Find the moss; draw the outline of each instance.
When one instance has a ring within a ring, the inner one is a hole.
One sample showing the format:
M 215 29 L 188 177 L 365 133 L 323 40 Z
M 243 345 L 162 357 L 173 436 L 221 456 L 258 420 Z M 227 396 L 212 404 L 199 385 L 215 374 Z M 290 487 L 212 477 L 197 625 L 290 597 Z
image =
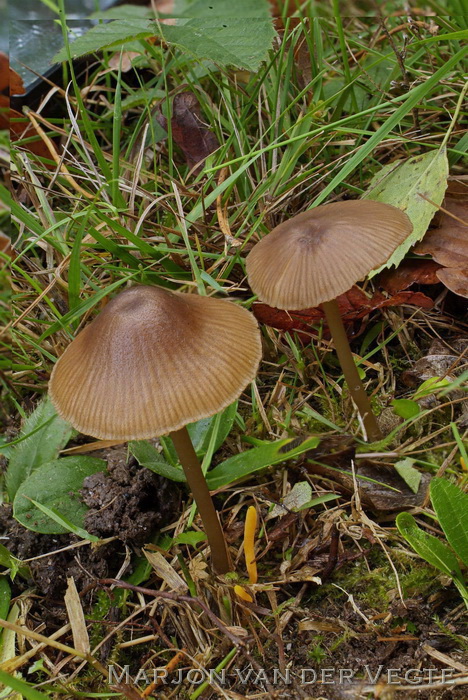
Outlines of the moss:
M 368 554 L 367 561 L 359 560 L 348 565 L 337 571 L 332 577 L 332 581 L 354 597 L 357 604 L 365 608 L 382 612 L 387 610 L 391 601 L 390 592 L 396 589 L 397 585 L 394 572 L 385 554 L 381 551 L 375 551 Z M 435 570 L 420 560 L 399 552 L 391 550 L 390 555 L 396 567 L 404 598 L 409 598 L 417 596 L 426 596 L 441 587 L 437 579 Z M 332 595 L 335 599 L 339 596 L 344 599 L 346 595 L 330 583 L 318 588 L 310 600 L 317 601 Z

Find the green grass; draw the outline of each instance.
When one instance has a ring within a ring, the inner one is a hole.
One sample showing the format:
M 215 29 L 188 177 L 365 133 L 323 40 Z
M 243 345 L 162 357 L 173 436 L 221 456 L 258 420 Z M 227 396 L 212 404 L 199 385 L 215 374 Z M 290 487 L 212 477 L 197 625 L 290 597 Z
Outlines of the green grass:
M 303 2 L 291 13 L 282 2 L 284 25 L 264 65 L 254 74 L 195 61 L 176 47 L 142 41 L 131 48 L 141 52 L 137 67 L 126 73 L 108 64 L 114 53 L 108 50 L 91 65 L 87 92 L 69 65 L 70 89 L 56 113 L 38 112 L 41 126 L 49 136 L 66 145 L 62 161 L 72 179 L 22 148 L 28 144 L 11 143 L 12 224 L 6 211 L 0 210 L 0 226 L 15 237 L 17 256 L 8 268 L 0 268 L 0 385 L 5 400 L 0 417 L 0 435 L 6 432 L 9 416 L 17 423 L 46 390 L 53 363 L 74 336 L 97 313 L 106 299 L 131 283 L 156 284 L 171 289 L 226 297 L 252 310 L 255 299 L 245 280 L 245 257 L 254 243 L 283 220 L 320 203 L 361 196 L 374 174 L 386 163 L 440 148 L 452 123 L 463 87 L 466 55 L 462 47 L 466 23 L 460 3 L 427 0 L 411 25 L 399 11 L 402 4 L 390 1 L 380 6 L 395 47 L 391 45 L 375 9 L 356 17 L 354 4 Z M 243 393 L 232 434 L 212 460 L 214 465 L 259 441 L 308 434 L 357 436 L 358 450 L 367 452 L 346 386 L 323 329 L 319 325 L 311 343 L 262 325 L 265 353 L 255 387 Z M 426 354 L 432 339 L 466 333 L 461 318 L 407 306 L 373 313 L 365 330 L 351 343 L 378 414 L 388 409 L 394 396 L 408 398 L 415 392 L 402 381 L 402 373 Z M 465 435 L 460 424 L 462 399 L 443 388 L 438 397 L 442 405 L 430 406 L 404 425 L 395 427 L 379 451 L 417 458 L 419 467 L 435 471 L 442 466 L 456 479 Z M 204 122 L 216 135 L 220 146 L 197 175 L 191 172 L 170 131 L 165 139 L 156 116 L 171 106 L 174 95 L 188 89 L 199 99 Z M 392 571 L 383 555 L 372 572 L 362 562 L 342 569 L 336 581 L 369 608 L 388 607 L 388 589 L 396 586 Z M 394 557 L 406 596 L 438 589 L 418 560 Z M 452 174 L 463 174 L 468 142 L 459 114 L 446 145 Z M 249 482 L 241 498 L 269 494 L 280 501 L 286 482 L 278 472 L 265 487 L 263 476 Z M 287 547 L 293 562 L 303 538 L 323 537 L 317 511 L 306 515 L 300 538 L 291 537 Z M 262 571 L 274 580 L 285 556 L 280 543 L 262 563 Z M 93 639 L 107 634 L 106 611 L 95 607 Z M 8 162 L 8 139 L 1 135 L 0 156 L 3 168 Z M 324 593 L 340 593 L 328 583 L 312 600 L 320 606 Z M 345 539 L 350 511 L 347 502 L 340 517 Z M 229 494 L 229 507 L 241 503 L 238 492 Z M 393 48 L 404 53 L 405 76 Z M 311 655 L 323 655 L 319 637 Z M 292 591 L 277 592 L 279 606 Z M 395 531 L 390 529 L 389 549 L 395 548 Z M 223 235 L 218 211 L 231 234 Z M 1 187 L 0 199 L 7 200 L 8 189 Z M 63 24 L 63 0 L 57 2 Z M 271 605 L 262 592 L 261 605 Z M 295 470 L 285 474 L 293 482 Z M 451 388 L 462 390 L 456 380 Z

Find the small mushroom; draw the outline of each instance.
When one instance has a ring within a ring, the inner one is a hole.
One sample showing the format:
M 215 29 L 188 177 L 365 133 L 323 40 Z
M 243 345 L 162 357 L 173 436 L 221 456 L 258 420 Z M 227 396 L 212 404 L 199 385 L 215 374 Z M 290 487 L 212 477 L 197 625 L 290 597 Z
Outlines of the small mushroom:
M 385 263 L 393 252 L 411 233 L 412 225 L 406 214 L 394 206 L 369 200 L 350 200 L 319 206 L 291 218 L 278 226 L 253 247 L 246 260 L 247 274 L 252 289 L 263 302 L 280 309 L 297 310 L 322 305 L 350 393 L 362 417 L 368 439 L 375 441 L 382 436 L 356 368 L 335 297 L 346 292 L 358 281 L 363 279 L 374 269 Z
M 185 426 L 190 423 L 219 412 L 235 400 L 256 374 L 261 356 L 260 334 L 254 317 L 246 310 L 229 301 L 169 291 L 157 287 L 135 286 L 120 293 L 106 305 L 102 312 L 73 340 L 55 365 L 50 379 L 49 390 L 52 401 L 59 414 L 81 432 L 101 439 L 136 440 L 170 434 L 204 524 L 215 570 L 223 574 L 230 570 L 230 562 L 222 530 L 198 459 Z

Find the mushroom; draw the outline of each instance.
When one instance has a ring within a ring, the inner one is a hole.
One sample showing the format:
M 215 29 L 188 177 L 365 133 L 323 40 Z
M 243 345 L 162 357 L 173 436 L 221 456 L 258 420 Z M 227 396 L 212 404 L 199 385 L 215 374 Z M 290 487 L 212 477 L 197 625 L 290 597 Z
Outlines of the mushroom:
M 97 438 L 128 441 L 170 434 L 204 524 L 215 570 L 225 574 L 231 568 L 224 536 L 198 459 L 186 428 L 187 424 L 217 413 L 232 403 L 255 377 L 261 356 L 261 338 L 256 321 L 248 311 L 229 301 L 176 292 L 148 286 L 135 286 L 120 293 L 108 303 L 99 315 L 72 341 L 54 367 L 49 385 L 51 399 L 58 413 L 79 431 Z
M 336 299 L 373 270 L 383 264 L 412 231 L 412 224 L 405 213 L 391 205 L 369 200 L 351 200 L 319 206 L 291 218 L 278 226 L 253 247 L 246 259 L 247 276 L 253 291 L 264 302 L 279 309 L 298 310 L 322 305 L 349 390 L 362 418 L 368 439 L 374 441 L 381 438 L 381 432 L 355 365 Z

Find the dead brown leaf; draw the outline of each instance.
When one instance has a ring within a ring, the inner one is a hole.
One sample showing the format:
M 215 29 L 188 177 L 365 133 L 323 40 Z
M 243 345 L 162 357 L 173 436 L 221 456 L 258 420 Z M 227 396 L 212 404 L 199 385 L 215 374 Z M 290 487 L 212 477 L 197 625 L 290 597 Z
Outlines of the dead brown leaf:
M 419 292 L 402 291 L 388 298 L 378 291 L 372 297 L 368 297 L 362 290 L 355 286 L 346 293 L 337 297 L 337 301 L 341 315 L 345 323 L 350 323 L 363 318 L 376 309 L 407 304 L 418 306 L 428 309 L 433 308 L 433 301 L 423 293 Z M 322 309 L 318 307 L 301 310 L 286 311 L 277 309 L 263 303 L 258 302 L 253 305 L 253 312 L 258 321 L 283 331 L 296 332 L 306 340 L 310 334 L 315 332 L 313 326 L 325 317 Z
M 413 284 L 422 284 L 427 285 L 436 284 L 440 281 L 436 273 L 442 266 L 431 260 L 425 260 L 409 259 L 403 261 L 398 268 L 391 270 L 387 270 L 379 275 L 378 279 L 378 283 L 380 287 L 390 294 L 395 294 L 410 287 Z
M 171 124 L 172 138 L 182 151 L 190 168 L 197 167 L 195 172 L 199 172 L 203 167 L 205 159 L 220 146 L 215 134 L 205 125 L 197 97 L 189 91 L 176 94 L 173 100 Z M 161 114 L 158 119 L 159 123 L 167 130 L 167 119 Z
M 9 57 L 4 53 L 0 51 L 0 92 L 4 92 L 8 90 L 10 81 L 9 74 Z
M 463 297 L 468 298 L 468 267 L 464 269 L 448 268 L 442 268 L 436 273 L 441 282 L 449 289 L 456 294 Z
M 414 248 L 414 252 L 421 255 L 431 255 L 436 262 L 443 266 L 436 271 L 436 276 L 446 287 L 459 296 L 468 297 L 468 183 L 461 177 L 450 181 L 446 196 L 440 211 L 435 218 L 435 226 L 429 230 L 422 241 Z
M 354 470 L 362 504 L 378 513 L 400 511 L 424 504 L 431 476 L 423 473 L 418 491 L 415 495 L 394 469 L 367 459 L 357 459 Z M 354 494 L 355 486 L 352 465 L 354 458 L 354 447 L 349 442 L 349 438 L 344 437 L 341 441 L 334 439 L 331 443 L 326 439 L 322 441 L 319 447 L 306 453 L 307 460 L 306 465 L 309 472 L 323 476 L 338 485 L 338 490 L 346 494 Z
M 113 69 L 118 71 L 121 63 L 121 71 L 124 73 L 128 72 L 132 67 L 132 60 L 141 55 L 137 52 L 127 51 L 122 53 L 117 52 L 110 58 L 109 63 L 109 67 L 113 68 Z

